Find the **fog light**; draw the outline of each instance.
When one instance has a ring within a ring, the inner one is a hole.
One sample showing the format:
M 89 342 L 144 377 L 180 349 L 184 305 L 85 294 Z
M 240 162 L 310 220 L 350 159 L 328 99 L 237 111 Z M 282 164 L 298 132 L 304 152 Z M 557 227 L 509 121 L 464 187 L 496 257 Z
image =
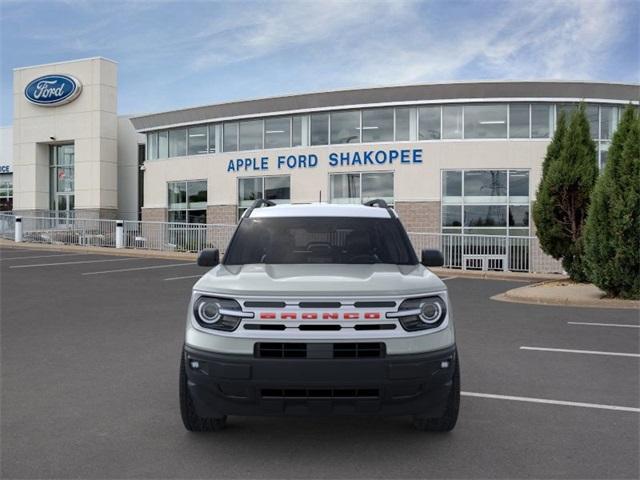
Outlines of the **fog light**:
M 190 360 L 190 367 L 195 370 L 199 369 L 200 367 L 200 365 L 198 361 L 196 360 Z
M 442 361 L 440 367 L 443 369 L 445 369 L 449 367 L 450 363 L 448 360 L 446 361 Z

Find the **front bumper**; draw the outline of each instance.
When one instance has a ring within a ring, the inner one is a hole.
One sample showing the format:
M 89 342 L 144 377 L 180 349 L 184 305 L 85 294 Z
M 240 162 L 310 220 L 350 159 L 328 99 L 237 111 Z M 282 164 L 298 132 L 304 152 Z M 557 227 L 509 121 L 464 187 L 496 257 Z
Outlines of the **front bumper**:
M 331 359 L 257 358 L 252 356 L 211 353 L 185 346 L 184 350 L 188 390 L 199 416 L 214 417 L 225 415 L 396 415 L 420 415 L 437 418 L 443 414 L 451 388 L 457 353 L 454 345 L 447 348 L 427 353 L 404 355 L 393 355 L 380 358 Z

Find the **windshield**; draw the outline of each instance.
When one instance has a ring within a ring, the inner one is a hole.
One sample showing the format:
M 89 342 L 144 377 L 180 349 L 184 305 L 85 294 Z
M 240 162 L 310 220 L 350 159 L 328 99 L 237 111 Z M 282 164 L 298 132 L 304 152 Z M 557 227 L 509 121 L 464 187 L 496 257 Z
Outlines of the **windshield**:
M 271 264 L 375 264 L 416 265 L 417 261 L 414 251 L 398 219 L 335 217 L 281 217 L 279 218 L 247 218 L 242 221 L 226 253 L 223 263 L 227 265 L 238 265 L 264 263 Z

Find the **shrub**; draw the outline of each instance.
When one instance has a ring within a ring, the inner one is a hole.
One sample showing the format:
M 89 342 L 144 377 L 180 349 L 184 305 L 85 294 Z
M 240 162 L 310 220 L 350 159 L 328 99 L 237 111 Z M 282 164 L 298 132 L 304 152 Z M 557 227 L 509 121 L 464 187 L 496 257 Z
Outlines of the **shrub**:
M 585 258 L 587 274 L 590 280 L 610 296 L 626 298 L 640 298 L 640 120 L 635 109 L 629 105 L 624 112 L 609 149 L 608 160 L 603 173 L 598 180 L 594 190 L 585 232 Z

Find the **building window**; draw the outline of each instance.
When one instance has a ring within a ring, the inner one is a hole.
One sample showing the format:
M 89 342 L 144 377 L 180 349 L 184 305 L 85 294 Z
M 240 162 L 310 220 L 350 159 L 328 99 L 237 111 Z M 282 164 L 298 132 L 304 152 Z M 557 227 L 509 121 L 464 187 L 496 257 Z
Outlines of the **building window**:
M 461 139 L 462 135 L 463 121 L 462 123 L 463 113 L 463 107 L 457 105 L 453 106 L 442 106 L 442 139 Z
M 490 104 L 488 105 L 469 105 L 464 107 L 464 138 L 469 139 L 507 139 L 507 104 Z
M 553 110 L 550 104 L 531 104 L 531 138 L 549 138 L 552 130 L 553 120 Z
M 217 149 L 216 148 L 216 124 L 212 124 L 208 126 L 208 152 L 211 153 L 216 153 Z
M 517 139 L 526 139 L 530 137 L 530 108 L 529 104 L 509 104 L 509 137 Z
M 442 233 L 497 235 L 522 236 L 529 236 L 529 170 L 443 170 L 442 175 Z
M 177 181 L 168 183 L 168 216 L 169 222 L 190 223 L 206 223 L 207 193 L 207 180 L 198 180 L 196 181 Z
M 292 119 L 292 130 L 291 143 L 293 147 L 301 146 L 303 141 L 302 134 L 303 116 L 293 116 Z
M 55 145 L 50 146 L 50 210 L 55 211 L 59 217 L 70 217 L 75 206 L 74 184 L 75 170 L 74 166 L 75 162 L 74 154 L 75 150 L 73 144 Z
M 229 122 L 223 124 L 223 152 L 234 152 L 238 150 L 238 122 Z
M 5 173 L 0 175 L 0 211 L 12 211 L 13 207 L 13 173 Z
M 167 159 L 169 155 L 168 144 L 169 146 L 168 131 L 158 131 L 158 159 Z
M 314 114 L 310 116 L 310 121 L 311 145 L 328 145 L 328 127 L 329 115 L 325 113 L 320 114 Z
M 186 135 L 187 131 L 185 127 L 180 129 L 174 129 L 169 131 L 169 156 L 172 157 L 181 156 L 185 156 L 187 151 L 187 146 Z
M 239 124 L 239 150 L 257 150 L 263 148 L 263 127 L 264 125 L 262 120 L 251 120 L 249 121 L 241 121 Z
M 395 108 L 395 141 L 410 141 L 411 108 Z
M 604 140 L 608 140 L 612 138 L 614 132 L 618 122 L 618 108 L 611 106 L 600 106 L 600 139 Z
M 431 106 L 419 108 L 418 133 L 418 140 L 439 140 L 441 136 L 441 106 Z
M 360 204 L 375 199 L 382 199 L 392 206 L 394 202 L 394 178 L 392 172 L 372 172 L 368 173 L 356 173 L 334 174 L 330 174 L 330 194 L 332 203 L 351 204 Z
M 285 148 L 291 146 L 291 117 L 282 117 L 278 118 L 269 118 L 265 119 L 264 144 L 264 148 Z
M 147 160 L 156 160 L 158 157 L 158 132 L 147 133 Z
M 207 153 L 208 149 L 208 130 L 207 126 L 199 126 L 195 127 L 188 128 L 188 155 L 194 155 L 203 154 Z
M 331 113 L 330 118 L 331 144 L 360 143 L 360 111 L 341 111 Z
M 381 142 L 386 142 L 393 141 L 394 137 L 394 108 L 377 108 L 375 109 L 367 109 L 362 111 L 362 142 L 366 143 Z
M 272 201 L 277 204 L 290 203 L 290 176 L 269 176 L 267 177 L 246 177 L 238 179 L 238 218 L 240 218 L 246 209 L 250 207 L 256 199 L 266 199 Z

